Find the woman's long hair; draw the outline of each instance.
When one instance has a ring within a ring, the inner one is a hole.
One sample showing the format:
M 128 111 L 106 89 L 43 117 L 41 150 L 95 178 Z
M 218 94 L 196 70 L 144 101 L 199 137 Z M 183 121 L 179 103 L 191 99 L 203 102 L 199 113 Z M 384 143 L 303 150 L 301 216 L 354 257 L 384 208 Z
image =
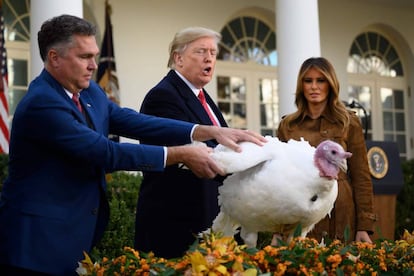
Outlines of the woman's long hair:
M 297 111 L 285 117 L 282 123 L 287 124 L 288 130 L 296 123 L 302 120 L 305 116 L 307 109 L 307 101 L 304 95 L 303 86 L 303 79 L 307 72 L 312 68 L 316 69 L 324 75 L 329 84 L 328 102 L 326 107 L 332 115 L 334 120 L 336 121 L 345 128 L 349 125 L 350 119 L 349 112 L 339 98 L 339 92 L 340 86 L 334 69 L 331 63 L 326 59 L 322 57 L 313 57 L 304 61 L 299 71 L 297 82 L 295 97 L 295 103 L 297 107 Z

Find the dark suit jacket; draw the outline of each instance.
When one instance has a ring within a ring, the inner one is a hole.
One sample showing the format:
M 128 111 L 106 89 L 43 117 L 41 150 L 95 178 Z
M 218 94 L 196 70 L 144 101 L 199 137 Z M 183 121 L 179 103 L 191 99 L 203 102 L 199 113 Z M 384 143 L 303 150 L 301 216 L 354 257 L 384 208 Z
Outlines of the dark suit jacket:
M 160 173 L 145 172 L 139 196 L 137 208 L 135 242 L 136 248 L 145 252 L 153 251 L 156 256 L 169 258 L 182 256 L 189 247 L 195 240 L 195 235 L 209 228 L 218 212 L 218 187 L 222 181 L 202 179 L 198 178 L 189 170 L 183 169 L 175 165 L 167 167 L 165 171 Z M 179 76 L 172 69 L 164 79 L 148 92 L 142 104 L 141 111 L 143 113 L 176 119 L 200 124 L 213 125 L 197 97 Z M 218 108 L 206 92 L 206 99 L 223 127 L 227 125 Z M 217 146 L 217 141 L 207 141 L 208 146 L 213 147 Z M 142 140 L 146 143 L 157 144 L 153 140 Z M 163 145 L 175 145 L 172 140 Z
M 121 108 L 109 100 L 101 88 L 92 81 L 90 87 L 81 92 L 80 101 L 92 124 L 92 129 L 58 82 L 45 70 L 31 84 L 27 93 L 18 106 L 14 115 L 11 131 L 9 174 L 2 191 L 0 205 L 0 263 L 12 265 L 56 275 L 74 275 L 78 260 L 83 259 L 83 250 L 88 251 L 101 236 L 108 221 L 108 205 L 104 194 L 106 189 L 105 173 L 117 170 L 133 170 L 162 171 L 164 166 L 164 152 L 162 147 L 127 143 L 117 143 L 107 139 L 108 133 L 155 142 L 161 144 L 167 141 L 176 144 L 185 144 L 191 142 L 190 135 L 193 124 L 148 116 L 126 108 Z

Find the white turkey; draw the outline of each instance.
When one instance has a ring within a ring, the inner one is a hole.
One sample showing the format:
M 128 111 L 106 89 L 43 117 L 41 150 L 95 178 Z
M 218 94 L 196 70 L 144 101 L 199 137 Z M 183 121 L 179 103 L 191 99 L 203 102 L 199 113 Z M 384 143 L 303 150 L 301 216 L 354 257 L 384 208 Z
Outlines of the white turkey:
M 226 178 L 219 190 L 219 198 L 220 212 L 213 222 L 212 231 L 220 232 L 227 236 L 232 236 L 240 229 L 240 235 L 248 247 L 256 247 L 258 232 L 289 232 L 291 238 L 296 227 L 300 224 L 302 228 L 301 236 L 305 237 L 315 224 L 332 211 L 338 193 L 337 176 L 340 170 L 347 171 L 347 160 L 352 154 L 346 151 L 338 144 L 329 140 L 322 142 L 317 148 L 312 147 L 306 140 L 282 142 L 277 138 L 266 136 L 268 142 L 261 146 L 247 142 L 241 142 L 242 152 L 238 153 L 221 145 L 217 146 L 212 154 L 216 161 L 230 176 Z

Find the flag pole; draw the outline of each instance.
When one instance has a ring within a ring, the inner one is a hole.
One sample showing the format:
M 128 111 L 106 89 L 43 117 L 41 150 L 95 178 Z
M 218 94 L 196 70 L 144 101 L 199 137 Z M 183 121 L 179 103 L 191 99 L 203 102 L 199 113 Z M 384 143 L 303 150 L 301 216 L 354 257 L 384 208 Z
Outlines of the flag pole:
M 101 46 L 101 50 L 99 62 L 98 66 L 97 79 L 97 83 L 100 85 L 107 95 L 109 99 L 119 105 L 120 103 L 120 96 L 118 79 L 116 71 L 115 57 L 114 50 L 112 29 L 111 16 L 112 12 L 112 8 L 108 0 L 105 0 L 105 27 L 103 39 Z M 111 134 L 110 135 L 111 140 L 119 141 L 119 137 Z

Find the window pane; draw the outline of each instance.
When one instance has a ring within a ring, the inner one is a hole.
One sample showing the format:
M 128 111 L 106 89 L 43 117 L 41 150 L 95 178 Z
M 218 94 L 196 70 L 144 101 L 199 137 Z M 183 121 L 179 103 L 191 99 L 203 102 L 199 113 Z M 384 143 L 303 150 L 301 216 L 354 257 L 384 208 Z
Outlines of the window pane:
M 365 51 L 366 50 L 368 49 L 367 34 L 362 34 L 358 36 L 355 40 L 356 44 L 360 46 L 361 50 Z
M 266 42 L 266 48 L 269 49 L 276 49 L 276 36 L 274 32 L 271 32 L 271 33 L 269 37 Z M 270 33 L 270 30 L 269 31 Z
M 396 120 L 396 131 L 405 131 L 405 118 L 404 113 L 397 113 L 395 114 Z
M 231 125 L 231 116 L 230 103 L 226 102 L 218 102 L 218 107 L 220 110 L 226 122 L 230 125 Z
M 392 131 L 394 130 L 393 117 L 393 113 L 391 112 L 383 112 L 383 126 L 385 131 Z
M 245 129 L 247 128 L 246 111 L 246 106 L 245 104 L 237 103 L 235 104 L 233 104 L 233 110 L 232 127 L 237 128 Z
M 231 83 L 232 93 L 231 98 L 235 100 L 245 101 L 246 97 L 246 88 L 244 79 L 237 77 L 231 77 Z
M 244 78 L 228 76 L 217 76 L 218 106 L 222 113 L 225 119 L 229 126 L 236 128 L 240 128 L 247 129 L 246 110 L 246 82 Z
M 275 136 L 274 130 L 272 129 L 261 129 L 261 135 L 265 136 L 269 135 L 267 136 Z
M 404 96 L 403 91 L 399 90 L 394 90 L 394 108 L 399 109 L 404 109 Z
M 230 22 L 229 25 L 231 29 L 234 33 L 236 37 L 244 37 L 244 34 L 242 33 L 241 26 L 241 22 L 240 24 L 241 18 L 239 18 Z
M 26 60 L 10 59 L 8 60 L 9 64 L 9 68 L 11 68 L 8 75 L 9 81 L 9 85 L 12 86 L 28 86 L 28 74 L 27 76 L 28 61 Z
M 264 41 L 264 40 L 268 34 L 269 29 L 267 25 L 260 21 L 258 21 L 258 30 L 257 39 L 260 41 Z
M 405 153 L 407 152 L 406 145 L 406 136 L 404 135 L 397 135 L 396 138 L 396 140 L 398 147 L 400 153 Z
M 393 107 L 393 105 L 392 90 L 387 88 L 381 88 L 381 95 L 382 107 L 385 109 L 392 109 Z
M 394 66 L 393 64 L 392 68 L 395 73 L 393 74 L 397 76 L 402 76 L 404 75 L 403 70 L 403 69 L 402 65 L 400 61 L 398 61 Z
M 379 39 L 379 43 L 378 48 L 380 53 L 386 53 L 388 49 L 390 46 L 390 45 L 386 39 L 384 37 L 380 36 Z
M 230 99 L 230 78 L 228 77 L 219 77 L 221 76 L 217 77 L 217 92 L 218 98 L 219 100 L 224 99 Z
M 262 128 L 269 128 L 275 130 L 279 121 L 278 108 L 277 80 L 273 79 L 260 79 L 259 82 L 260 99 L 261 103 L 260 108 L 260 119 Z
M 251 17 L 244 17 L 244 24 L 247 38 L 248 37 L 254 37 L 255 33 L 254 32 L 255 23 L 255 19 Z
M 25 89 L 9 88 L 8 93 L 9 91 L 9 103 L 8 101 L 9 107 L 9 112 L 10 114 L 14 114 L 15 110 L 17 105 L 26 93 L 28 91 Z
M 349 100 L 346 104 L 354 110 L 361 119 L 362 124 L 365 132 L 365 128 L 368 131 L 372 129 L 372 125 L 371 118 L 372 120 L 371 111 L 371 88 L 368 86 L 348 86 L 348 96 Z

